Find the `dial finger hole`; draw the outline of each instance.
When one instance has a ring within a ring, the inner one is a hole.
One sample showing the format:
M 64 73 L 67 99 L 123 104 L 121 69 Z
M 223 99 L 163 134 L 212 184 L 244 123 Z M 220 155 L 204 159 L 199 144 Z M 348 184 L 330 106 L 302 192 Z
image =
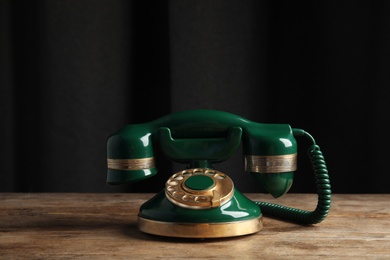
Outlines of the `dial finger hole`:
M 217 173 L 216 175 L 215 173 L 215 178 L 220 179 L 225 179 L 226 177 L 226 175 L 225 174 Z
M 175 191 L 171 194 L 175 197 L 177 198 L 181 198 L 186 194 L 184 192 L 180 191 Z
M 176 189 L 176 187 L 168 186 L 166 189 L 170 192 L 174 192 Z
M 216 173 L 216 171 L 212 170 L 207 170 L 206 169 L 205 174 L 211 175 L 215 175 Z
M 194 201 L 195 197 L 191 195 L 184 195 L 182 199 L 184 200 L 182 201 Z
M 175 186 L 178 185 L 178 182 L 174 180 L 168 180 L 167 184 L 171 186 Z
M 193 172 L 194 176 L 195 175 L 203 174 L 205 172 L 201 169 L 194 169 Z
M 172 178 L 175 180 L 179 181 L 183 179 L 183 176 L 178 174 L 176 176 L 175 174 Z
M 210 201 L 210 199 L 208 197 L 204 196 L 197 196 L 196 198 L 195 196 L 195 201 L 199 203 L 202 203 Z
M 192 172 L 186 170 L 181 172 L 183 173 L 182 174 L 184 177 L 192 175 Z

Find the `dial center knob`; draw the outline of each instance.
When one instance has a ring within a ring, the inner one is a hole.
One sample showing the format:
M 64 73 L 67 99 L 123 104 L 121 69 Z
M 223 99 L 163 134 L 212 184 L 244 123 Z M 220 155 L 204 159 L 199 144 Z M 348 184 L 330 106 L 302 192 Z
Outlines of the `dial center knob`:
M 205 190 L 209 189 L 213 187 L 215 183 L 213 179 L 211 177 L 204 175 L 194 175 L 190 177 L 185 181 L 185 186 L 190 189 L 195 190 Z

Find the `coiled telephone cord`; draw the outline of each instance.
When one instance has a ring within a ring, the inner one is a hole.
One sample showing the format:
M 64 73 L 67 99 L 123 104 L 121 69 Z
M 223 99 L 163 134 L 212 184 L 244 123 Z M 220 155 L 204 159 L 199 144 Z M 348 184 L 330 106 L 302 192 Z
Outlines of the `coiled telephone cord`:
M 330 211 L 331 201 L 331 187 L 327 167 L 322 153 L 319 146 L 317 146 L 313 137 L 302 129 L 293 129 L 294 135 L 307 137 L 312 140 L 313 144 L 309 147 L 308 152 L 309 156 L 314 172 L 318 198 L 317 206 L 314 211 L 309 211 L 267 202 L 256 201 L 255 203 L 259 206 L 264 215 L 268 215 L 272 217 L 279 218 L 306 225 L 315 224 L 319 223 L 324 220 Z

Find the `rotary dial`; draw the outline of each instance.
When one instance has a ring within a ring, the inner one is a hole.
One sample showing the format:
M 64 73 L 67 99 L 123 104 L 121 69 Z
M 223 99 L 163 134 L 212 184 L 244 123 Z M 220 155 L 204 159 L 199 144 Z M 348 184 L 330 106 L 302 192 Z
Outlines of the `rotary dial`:
M 201 209 L 214 208 L 224 204 L 230 200 L 234 193 L 234 186 L 232 181 L 226 174 L 212 169 L 204 168 L 194 168 L 192 169 L 187 169 L 180 172 L 176 173 L 169 178 L 166 183 L 165 188 L 166 197 L 173 203 L 181 207 L 196 209 Z

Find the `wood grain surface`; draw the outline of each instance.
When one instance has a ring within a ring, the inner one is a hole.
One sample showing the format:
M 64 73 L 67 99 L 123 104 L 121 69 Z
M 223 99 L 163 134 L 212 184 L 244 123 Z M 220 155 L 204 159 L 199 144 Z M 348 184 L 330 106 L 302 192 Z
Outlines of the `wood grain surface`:
M 139 206 L 154 194 L 102 194 L 85 193 L 81 194 L 69 193 L 0 193 L 0 259 L 7 259 L 181 259 L 185 258 L 194 259 L 368 259 L 390 259 L 390 194 L 353 195 L 341 194 L 334 195 L 330 214 L 322 223 L 312 226 L 304 226 L 264 217 L 264 229 L 256 234 L 232 238 L 216 239 L 184 239 L 160 237 L 141 233 L 136 226 L 136 218 Z M 317 196 L 313 194 L 288 194 L 276 200 L 265 194 L 246 194 L 250 199 L 276 202 L 280 204 L 311 210 L 315 208 Z

